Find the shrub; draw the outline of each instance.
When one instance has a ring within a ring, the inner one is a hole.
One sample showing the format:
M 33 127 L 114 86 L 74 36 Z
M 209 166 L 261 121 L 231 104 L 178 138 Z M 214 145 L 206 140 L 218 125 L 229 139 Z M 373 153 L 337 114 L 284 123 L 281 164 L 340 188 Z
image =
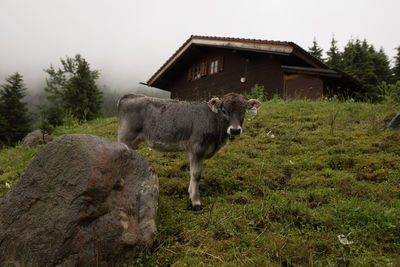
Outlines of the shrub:
M 389 84 L 384 81 L 378 85 L 378 95 L 381 100 L 386 101 L 393 104 L 400 104 L 400 81 L 397 81 L 397 82 L 393 84 Z
M 264 86 L 262 85 L 255 84 L 253 88 L 252 87 L 251 92 L 250 94 L 245 91 L 242 93 L 243 95 L 247 100 L 252 99 L 257 99 L 260 101 L 264 101 L 266 100 L 266 96 L 264 90 Z

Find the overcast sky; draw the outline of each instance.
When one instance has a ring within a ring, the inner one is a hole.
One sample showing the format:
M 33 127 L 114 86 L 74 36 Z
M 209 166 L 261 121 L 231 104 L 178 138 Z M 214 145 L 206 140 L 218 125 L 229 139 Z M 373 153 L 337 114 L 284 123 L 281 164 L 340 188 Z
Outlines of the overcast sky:
M 21 72 L 29 89 L 42 88 L 46 77 L 43 70 L 51 65 L 59 66 L 60 58 L 72 57 L 79 52 L 91 65 L 92 69 L 97 69 L 101 71 L 100 85 L 104 84 L 112 88 L 124 90 L 137 87 L 139 82 L 146 82 L 150 77 L 192 34 L 212 36 L 250 38 L 269 40 L 292 41 L 306 49 L 311 46 L 314 36 L 322 48 L 327 51 L 333 32 L 341 50 L 350 38 L 366 39 L 378 49 L 382 46 L 391 60 L 395 54 L 395 47 L 400 45 L 400 21 L 399 16 L 400 0 L 337 0 L 333 1 L 313 0 L 263 0 L 202 0 L 198 1 L 156 0 L 129 1 L 113 0 L 0 0 L 0 83 L 3 84 L 5 77 L 15 72 Z

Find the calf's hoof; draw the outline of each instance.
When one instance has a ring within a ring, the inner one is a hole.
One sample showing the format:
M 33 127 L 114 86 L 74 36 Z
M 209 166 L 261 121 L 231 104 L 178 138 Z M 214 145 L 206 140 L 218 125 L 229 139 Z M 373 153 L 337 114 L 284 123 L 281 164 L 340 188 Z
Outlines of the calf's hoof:
M 192 209 L 195 211 L 199 211 L 203 209 L 204 208 L 200 205 L 196 205 L 192 206 Z

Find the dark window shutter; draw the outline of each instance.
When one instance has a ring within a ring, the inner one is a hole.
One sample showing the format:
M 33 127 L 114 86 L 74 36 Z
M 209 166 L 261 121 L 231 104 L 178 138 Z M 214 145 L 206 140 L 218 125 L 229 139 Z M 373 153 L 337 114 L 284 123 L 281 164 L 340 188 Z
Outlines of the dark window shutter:
M 192 68 L 190 68 L 188 72 L 188 81 L 191 81 L 192 79 Z
M 202 62 L 201 65 L 201 76 L 203 76 L 207 75 L 207 62 Z
M 223 57 L 220 57 L 216 60 L 218 60 L 218 71 L 223 71 L 224 67 L 223 62 Z

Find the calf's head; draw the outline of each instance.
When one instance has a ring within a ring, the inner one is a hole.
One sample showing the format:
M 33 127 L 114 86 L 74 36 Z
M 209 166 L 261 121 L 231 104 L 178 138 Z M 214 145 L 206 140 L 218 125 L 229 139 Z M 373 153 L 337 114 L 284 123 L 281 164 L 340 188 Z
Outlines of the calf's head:
M 252 99 L 246 101 L 241 94 L 229 93 L 224 95 L 222 99 L 216 98 L 211 99 L 208 103 L 208 105 L 212 111 L 216 113 L 220 113 L 228 123 L 227 133 L 230 135 L 240 135 L 242 132 L 242 125 L 244 117 L 246 110 L 250 110 L 255 115 L 257 111 L 261 104 L 258 100 Z

